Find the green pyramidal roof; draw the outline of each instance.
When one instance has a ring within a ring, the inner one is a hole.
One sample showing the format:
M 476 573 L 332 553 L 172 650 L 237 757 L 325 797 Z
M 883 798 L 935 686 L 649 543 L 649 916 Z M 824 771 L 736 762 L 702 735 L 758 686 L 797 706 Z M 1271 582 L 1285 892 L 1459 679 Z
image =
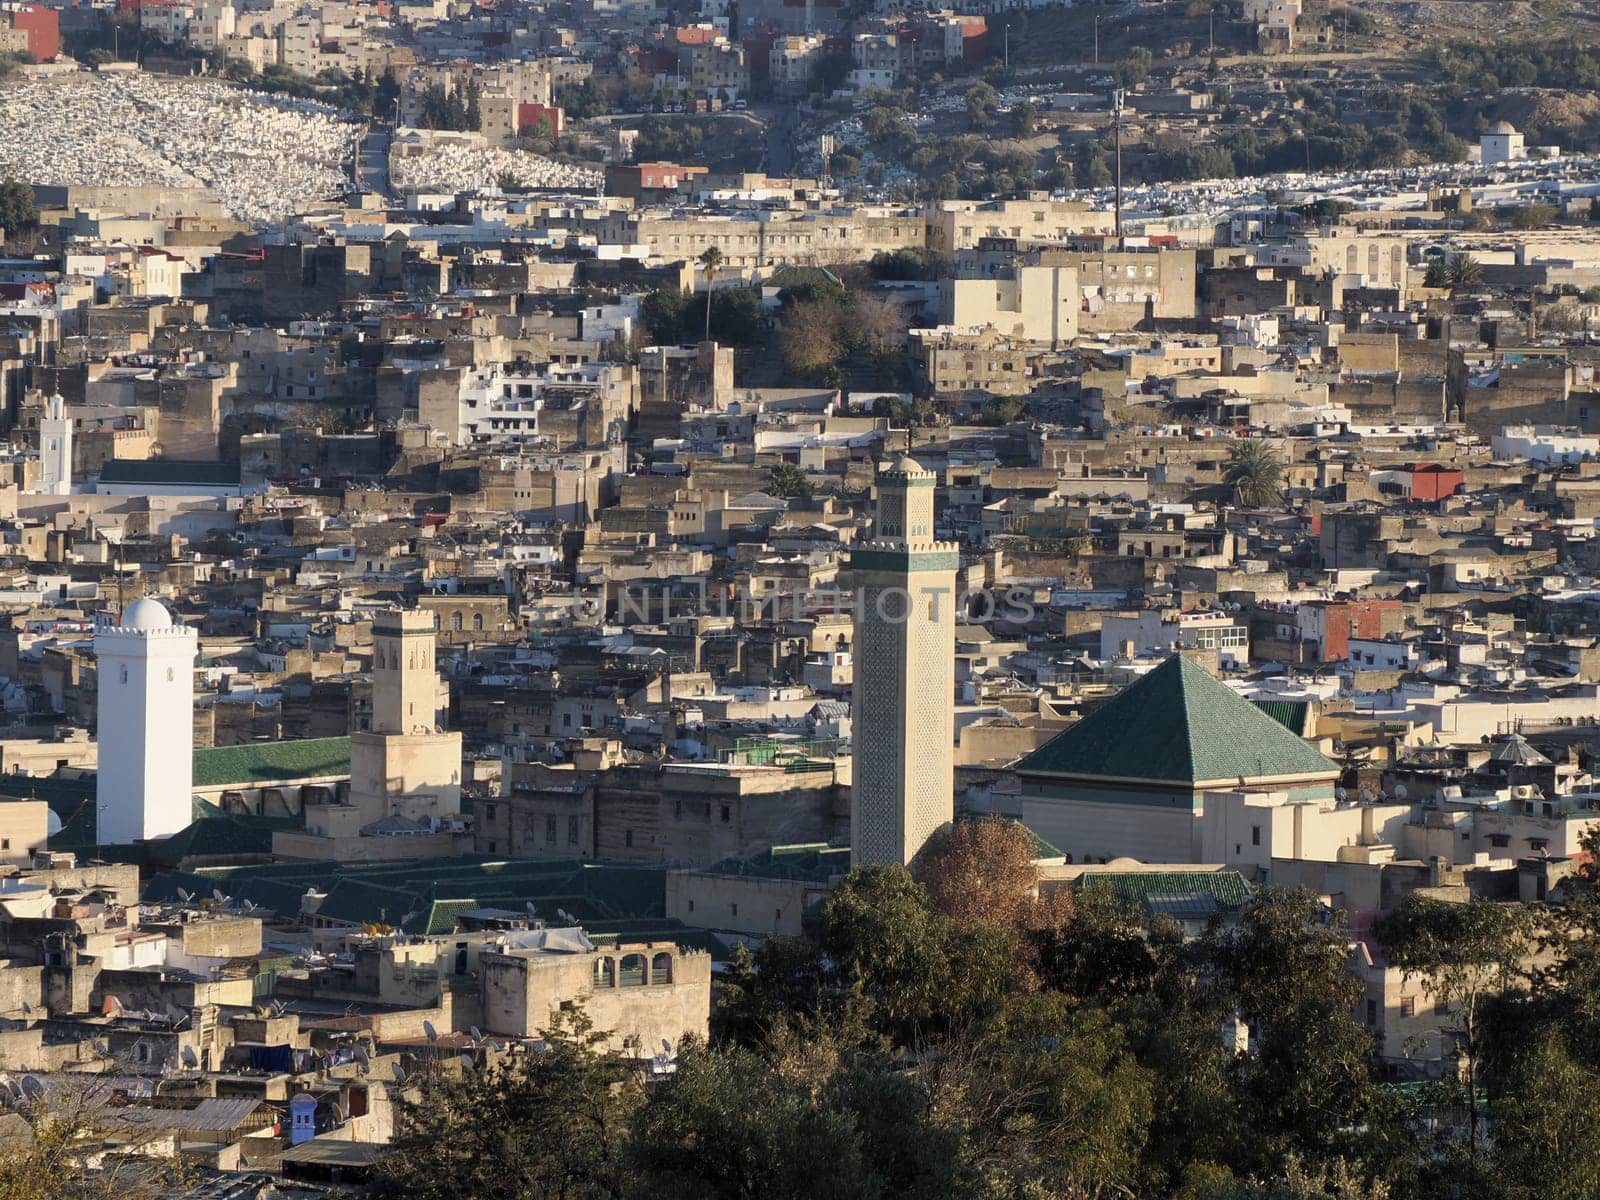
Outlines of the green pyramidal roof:
M 1019 761 L 1014 769 L 1017 773 L 1120 778 L 1169 782 L 1230 784 L 1237 781 L 1288 776 L 1334 776 L 1340 767 L 1192 661 L 1176 655 Z

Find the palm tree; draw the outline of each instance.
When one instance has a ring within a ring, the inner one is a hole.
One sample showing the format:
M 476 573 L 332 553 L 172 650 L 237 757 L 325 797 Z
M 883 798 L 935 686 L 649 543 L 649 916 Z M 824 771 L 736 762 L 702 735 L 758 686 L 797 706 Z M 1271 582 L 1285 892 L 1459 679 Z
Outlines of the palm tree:
M 1276 454 L 1262 441 L 1250 439 L 1237 442 L 1230 448 L 1227 462 L 1224 469 L 1224 482 L 1234 490 L 1241 503 L 1252 506 L 1263 506 L 1273 502 L 1280 497 L 1283 474 L 1282 464 Z
M 1477 260 L 1468 253 L 1455 253 L 1450 256 L 1446 270 L 1446 275 L 1450 288 L 1465 288 L 1475 286 L 1481 279 L 1481 267 Z
M 725 259 L 719 247 L 710 246 L 699 257 L 699 261 L 706 271 L 707 282 L 704 341 L 710 342 L 711 312 L 715 273 Z

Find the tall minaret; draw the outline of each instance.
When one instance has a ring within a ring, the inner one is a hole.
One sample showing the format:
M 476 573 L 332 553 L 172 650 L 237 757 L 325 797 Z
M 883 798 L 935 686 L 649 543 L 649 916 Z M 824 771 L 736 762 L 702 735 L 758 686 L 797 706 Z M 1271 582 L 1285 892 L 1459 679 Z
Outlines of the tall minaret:
M 859 544 L 850 555 L 850 572 L 855 591 L 853 706 L 852 859 L 857 865 L 907 864 L 936 829 L 953 819 L 954 640 L 957 546 L 933 541 L 935 476 L 907 456 L 879 474 L 875 539 Z
M 40 470 L 38 492 L 49 495 L 69 495 L 71 490 L 73 443 L 73 428 L 71 419 L 67 416 L 63 397 L 58 393 L 47 398 L 40 425 L 39 440 Z
M 117 845 L 174 834 L 192 822 L 194 666 L 197 649 L 197 631 L 175 623 L 162 603 L 147 597 L 129 606 L 115 627 L 102 630 L 94 639 L 97 667 L 97 795 L 98 843 Z
M 374 651 L 372 732 L 383 734 L 434 733 L 440 723 L 440 682 L 435 663 L 436 619 L 432 611 L 393 611 L 378 613 L 373 625 Z

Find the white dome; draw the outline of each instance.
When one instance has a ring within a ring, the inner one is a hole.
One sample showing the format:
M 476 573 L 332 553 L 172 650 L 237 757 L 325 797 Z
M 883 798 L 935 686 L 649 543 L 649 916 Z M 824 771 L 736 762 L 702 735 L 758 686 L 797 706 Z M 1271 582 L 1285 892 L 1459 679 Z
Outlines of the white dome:
M 1492 135 L 1511 135 L 1517 132 L 1514 126 L 1503 120 L 1497 122 L 1489 128 L 1488 133 Z
M 173 624 L 171 616 L 165 606 L 155 599 L 145 597 L 135 602 L 124 611 L 120 623 L 123 628 L 143 630 L 156 630 L 172 628 Z

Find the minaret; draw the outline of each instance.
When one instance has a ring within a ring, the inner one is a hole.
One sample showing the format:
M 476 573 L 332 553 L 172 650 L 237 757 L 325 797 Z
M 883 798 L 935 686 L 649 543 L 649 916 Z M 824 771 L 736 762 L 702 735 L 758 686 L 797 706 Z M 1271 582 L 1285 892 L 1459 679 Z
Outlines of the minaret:
M 73 428 L 71 419 L 67 416 L 63 396 L 55 393 L 46 400 L 44 414 L 40 422 L 39 443 L 40 467 L 38 492 L 49 495 L 69 495 L 71 490 L 73 443 Z
M 374 651 L 372 732 L 387 734 L 434 733 L 439 726 L 440 684 L 435 665 L 436 619 L 431 611 L 394 611 L 378 613 L 373 626 Z
M 855 592 L 853 703 L 852 860 L 857 865 L 908 864 L 934 831 L 953 817 L 954 634 L 958 556 L 956 545 L 933 541 L 935 476 L 907 456 L 879 474 L 875 539 L 859 544 L 850 555 L 850 572 Z
M 97 664 L 97 801 L 98 843 L 116 846 L 177 833 L 192 823 L 192 793 L 194 666 L 197 650 L 197 631 L 175 623 L 162 603 L 148 597 L 131 604 L 116 625 L 97 634 L 94 641 Z

